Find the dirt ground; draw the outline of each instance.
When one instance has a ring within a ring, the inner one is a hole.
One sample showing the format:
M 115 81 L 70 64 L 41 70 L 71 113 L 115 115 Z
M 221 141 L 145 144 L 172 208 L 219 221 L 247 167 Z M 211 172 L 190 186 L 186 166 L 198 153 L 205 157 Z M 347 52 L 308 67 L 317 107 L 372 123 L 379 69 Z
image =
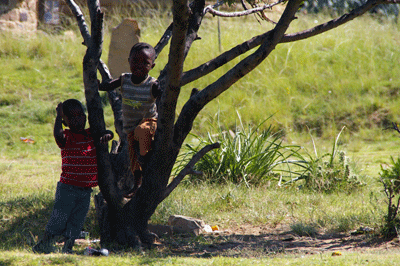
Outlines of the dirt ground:
M 185 256 L 205 257 L 218 256 L 241 257 L 261 257 L 280 253 L 315 254 L 323 253 L 327 252 L 333 255 L 341 255 L 341 252 L 363 252 L 385 250 L 400 251 L 400 243 L 398 239 L 386 240 L 378 237 L 372 233 L 360 233 L 350 232 L 346 234 L 329 234 L 321 233 L 317 234 L 312 237 L 306 236 L 298 236 L 292 232 L 288 226 L 281 226 L 277 228 L 271 228 L 260 226 L 249 226 L 245 225 L 232 229 L 218 231 L 208 234 L 203 234 L 196 237 L 175 236 L 163 237 L 161 239 L 163 246 L 159 247 L 160 251 L 171 254 Z
M 164 255 L 192 257 L 211 257 L 215 256 L 236 257 L 260 257 L 271 256 L 282 253 L 289 254 L 313 254 L 328 253 L 340 256 L 342 252 L 372 252 L 387 251 L 400 252 L 400 242 L 398 238 L 392 239 L 382 239 L 372 232 L 368 232 L 357 234 L 353 232 L 349 232 L 345 234 L 331 234 L 320 232 L 313 236 L 299 236 L 292 232 L 289 226 L 282 225 L 275 228 L 264 226 L 243 225 L 236 228 L 224 229 L 210 233 L 201 234 L 197 236 L 189 235 L 176 234 L 160 236 L 160 245 L 156 246 L 157 251 Z M 91 245 L 95 242 L 99 243 L 99 240 L 90 241 L 79 238 L 75 244 L 84 247 Z

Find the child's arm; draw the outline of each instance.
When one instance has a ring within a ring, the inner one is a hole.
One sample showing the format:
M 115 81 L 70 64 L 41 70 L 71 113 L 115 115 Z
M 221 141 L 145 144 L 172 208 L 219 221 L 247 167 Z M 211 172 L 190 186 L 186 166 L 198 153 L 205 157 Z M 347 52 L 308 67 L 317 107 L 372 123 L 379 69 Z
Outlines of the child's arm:
M 53 134 L 56 141 L 59 146 L 64 146 L 65 144 L 65 136 L 63 132 L 62 121 L 62 103 L 59 103 L 56 109 L 57 113 L 57 115 L 55 121 Z
M 104 144 L 105 143 L 106 143 L 112 139 L 113 139 L 114 135 L 112 131 L 108 130 L 106 130 L 106 132 L 102 135 L 104 136 L 100 137 L 100 142 Z
M 153 83 L 152 88 L 152 92 L 151 92 L 154 98 L 159 98 L 157 97 L 161 96 L 162 92 L 161 88 L 159 84 L 159 83 L 158 79 L 157 81 Z
M 91 136 L 96 140 L 97 140 L 101 141 L 99 142 L 104 144 L 106 143 L 114 138 L 114 133 L 112 131 L 108 130 L 103 131 L 102 133 L 96 134 L 93 130 L 92 128 L 89 128 Z
M 110 91 L 115 89 L 121 86 L 121 78 L 117 78 L 119 79 L 107 80 L 106 80 L 101 83 L 99 83 L 99 90 L 102 91 Z

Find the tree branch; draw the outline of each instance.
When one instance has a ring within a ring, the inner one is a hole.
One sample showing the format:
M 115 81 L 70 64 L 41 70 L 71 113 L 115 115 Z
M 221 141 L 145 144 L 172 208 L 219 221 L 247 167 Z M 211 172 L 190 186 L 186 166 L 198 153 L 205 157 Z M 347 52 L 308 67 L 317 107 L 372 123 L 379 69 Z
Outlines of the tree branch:
M 257 36 L 251 39 L 236 46 L 230 50 L 225 52 L 213 59 L 195 68 L 185 72 L 182 74 L 181 87 L 210 73 L 241 55 L 258 46 L 268 37 L 271 31 L 268 32 Z
M 241 55 L 258 46 L 268 38 L 272 31 L 267 32 L 257 36 L 236 46 L 230 50 L 225 52 L 213 59 L 195 68 L 185 72 L 182 74 L 181 87 L 210 73 Z M 399 0 L 370 0 L 361 6 L 338 18 L 304 31 L 296 33 L 284 35 L 280 41 L 280 43 L 286 43 L 301 40 L 320 34 L 337 27 L 363 14 L 377 5 L 382 4 L 386 4 L 399 2 Z
M 103 27 L 104 15 L 100 8 L 100 4 L 99 0 L 87 0 L 90 15 L 91 23 L 91 27 L 92 37 L 90 38 L 90 42 L 88 42 L 88 53 L 90 53 L 91 60 L 93 60 L 96 65 L 95 72 L 97 71 L 97 67 L 99 63 L 102 52 L 103 38 Z M 95 80 L 97 84 L 97 76 Z
M 158 152 L 153 154 L 150 161 L 144 170 L 145 174 L 148 170 L 153 171 L 155 175 L 160 175 L 156 172 L 162 168 L 166 171 L 172 170 L 173 165 L 168 158 L 174 154 L 172 144 L 173 130 L 177 101 L 180 91 L 180 81 L 185 57 L 184 54 L 186 35 L 188 25 L 189 11 L 187 1 L 183 0 L 173 0 L 173 21 L 172 34 L 168 62 L 165 68 L 165 74 L 164 78 L 160 79 L 160 84 L 163 89 L 163 92 L 159 101 L 158 112 L 157 130 L 154 139 L 154 149 Z M 150 186 L 151 190 L 158 191 L 164 189 L 168 183 L 169 176 L 160 180 L 144 180 L 142 186 Z M 157 168 L 151 167 L 152 164 L 157 165 Z M 161 165 L 164 163 L 168 163 L 168 165 Z
M 236 82 L 254 69 L 272 52 L 280 41 L 292 20 L 295 19 L 295 14 L 300 6 L 301 0 L 289 0 L 288 4 L 276 27 L 268 34 L 268 38 L 263 39 L 263 43 L 261 45 L 255 52 L 244 59 L 222 76 L 216 81 L 194 95 L 193 95 L 183 107 L 175 125 L 174 138 L 175 145 L 180 146 L 190 131 L 194 120 L 200 110 L 208 103 L 214 99 L 230 87 Z
M 162 36 L 157 44 L 154 48 L 156 51 L 156 56 L 158 56 L 166 45 L 168 44 L 169 40 L 172 36 L 172 31 L 173 23 L 171 23 Z M 198 1 L 194 1 L 190 3 L 189 8 L 192 9 L 193 9 L 193 7 L 196 3 Z M 223 4 L 223 1 L 221 1 L 222 3 L 220 4 Z
M 184 57 L 186 57 L 193 42 L 197 37 L 197 32 L 200 26 L 203 15 L 202 11 L 205 4 L 205 0 L 195 0 L 190 3 L 189 7 L 190 17 L 188 21 L 188 25 L 187 36 L 185 40 L 184 39 L 185 44 Z M 164 33 L 162 37 L 155 47 L 157 54 L 165 47 L 172 35 L 172 31 L 173 25 L 171 24 Z M 162 87 L 165 87 L 166 81 L 165 81 L 167 74 L 167 69 L 169 68 L 169 64 L 167 63 L 163 70 L 158 78 Z M 196 33 L 194 37 L 190 37 L 194 31 Z
M 190 15 L 188 21 L 188 27 L 185 44 L 184 56 L 186 57 L 192 45 L 195 40 L 200 39 L 197 33 L 200 27 L 204 15 L 202 11 L 204 8 L 205 4 L 205 0 L 195 0 L 189 5 L 190 11 Z
M 199 91 L 197 88 L 193 88 L 189 99 L 183 107 L 181 111 L 177 121 L 174 128 L 174 137 L 173 141 L 175 146 L 180 147 L 187 135 L 191 130 L 193 126 L 193 122 L 197 115 L 201 111 L 205 104 L 200 102 L 203 100 L 198 98 Z
M 250 72 L 260 64 L 275 48 L 280 41 L 293 19 L 295 19 L 295 15 L 302 0 L 289 0 L 287 6 L 278 23 L 274 29 L 263 36 L 261 45 L 255 52 L 244 59 L 215 82 L 199 92 L 197 98 L 202 98 L 207 99 L 203 102 L 208 102 L 216 97 L 241 78 Z
M 384 191 L 388 199 L 390 198 L 389 194 L 388 193 L 388 188 L 386 184 L 382 178 L 383 177 L 379 177 L 381 182 L 382 183 L 384 187 Z
M 103 36 L 103 14 L 100 9 L 99 0 L 88 0 L 88 4 L 91 14 L 91 29 L 93 36 L 90 36 L 89 31 L 79 7 L 71 0 L 67 0 L 72 12 L 76 15 L 81 33 L 84 39 L 84 43 L 87 47 L 83 62 L 83 78 L 85 90 L 85 94 L 88 110 L 88 118 L 91 129 L 96 135 L 100 135 L 104 132 L 105 128 L 104 116 L 100 97 L 98 92 L 97 75 L 97 70 L 100 60 L 102 50 Z M 117 209 L 121 207 L 122 196 L 114 182 L 114 177 L 111 166 L 107 144 L 102 144 L 96 139 L 96 145 L 98 168 L 98 175 L 99 185 L 107 202 L 112 205 Z
M 241 4 L 244 10 L 248 10 L 248 8 L 247 8 L 245 3 L 244 0 L 241 0 Z
M 191 46 L 196 39 L 199 39 L 197 34 L 201 24 L 203 17 L 203 12 L 202 12 L 204 8 L 205 2 L 204 0 L 194 0 L 191 5 L 191 14 L 188 21 L 189 24 L 186 36 L 185 46 L 184 53 L 184 57 L 186 58 Z M 181 147 L 181 141 L 180 143 L 181 137 L 180 132 L 189 132 L 192 126 L 191 120 L 189 119 L 187 124 L 180 125 L 182 124 L 175 125 L 174 130 L 173 143 L 175 147 Z M 179 148 L 175 148 L 176 156 L 179 151 Z M 192 114 L 195 114 L 196 110 L 194 108 Z M 181 128 L 177 128 L 177 126 L 180 127 Z
M 340 17 L 319 25 L 313 28 L 303 31 L 296 33 L 286 35 L 282 38 L 281 43 L 293 42 L 296 41 L 306 39 L 310 37 L 315 36 L 335 28 L 344 24 L 362 15 L 374 7 L 380 4 L 383 4 L 387 2 L 387 0 L 369 0 L 364 4 L 341 16 Z M 394 0 L 397 1 L 399 0 Z
M 214 149 L 219 148 L 220 148 L 220 144 L 218 143 L 213 143 L 202 148 L 199 152 L 195 154 L 189 162 L 184 168 L 171 182 L 166 188 L 160 201 L 160 202 L 169 196 L 172 191 L 176 188 L 186 175 L 196 172 L 192 169 L 198 161 L 208 152 Z
M 82 36 L 84 40 L 84 45 L 87 45 L 91 38 L 88 28 L 88 27 L 85 21 L 83 14 L 80 9 L 78 5 L 72 0 L 66 0 L 67 3 L 70 8 L 71 11 L 75 17 L 78 23 L 78 26 L 80 30 Z
M 394 219 L 397 215 L 399 210 L 400 204 L 400 196 L 397 200 L 397 205 L 395 207 L 397 208 L 395 208 L 393 217 Z
M 169 40 L 172 36 L 172 30 L 173 24 L 171 23 L 162 36 L 157 44 L 154 48 L 156 52 L 156 57 L 158 57 L 158 56 L 166 45 L 168 44 Z
M 270 9 L 273 7 L 286 1 L 287 0 L 278 0 L 277 2 L 270 4 L 266 4 L 262 6 L 250 9 L 246 9 L 245 11 L 237 12 L 222 12 L 218 10 L 215 10 L 212 5 L 206 6 L 203 12 L 204 14 L 209 13 L 213 15 L 213 16 L 226 17 L 238 17 L 245 16 L 256 13 L 260 12 L 266 9 Z
M 110 91 L 106 94 L 108 94 L 109 101 L 113 111 L 114 117 L 114 123 L 116 131 L 122 141 L 126 139 L 125 133 L 123 132 L 121 108 L 122 102 L 120 95 L 114 91 Z M 67 3 L 71 11 L 75 17 L 82 36 L 84 40 L 83 44 L 87 47 L 87 44 L 91 42 L 91 36 L 89 30 L 82 12 L 78 5 L 72 0 L 66 0 Z M 103 80 L 107 80 L 112 78 L 109 70 L 104 62 L 100 58 L 98 68 Z
M 398 127 L 397 123 L 393 122 L 392 121 L 392 126 L 390 127 L 384 128 L 384 130 L 392 129 L 398 132 L 399 133 L 400 133 L 400 129 Z

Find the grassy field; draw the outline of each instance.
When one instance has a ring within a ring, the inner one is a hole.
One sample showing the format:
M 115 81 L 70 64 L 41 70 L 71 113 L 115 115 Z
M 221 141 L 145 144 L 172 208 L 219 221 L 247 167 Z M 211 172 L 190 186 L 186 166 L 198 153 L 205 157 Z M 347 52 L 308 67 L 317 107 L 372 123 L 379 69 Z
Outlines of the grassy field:
M 215 126 L 217 114 L 225 128 L 235 128 L 238 111 L 246 124 L 257 125 L 267 117 L 273 115 L 269 121 L 275 129 L 284 131 L 284 143 L 294 143 L 312 150 L 312 135 L 320 155 L 331 150 L 331 143 L 342 127 L 346 126 L 340 139 L 339 148 L 347 152 L 360 170 L 365 186 L 351 194 L 338 192 L 330 194 L 311 193 L 291 187 L 277 189 L 277 184 L 273 182 L 261 187 L 249 187 L 233 185 L 182 185 L 158 207 L 150 222 L 165 224 L 171 214 L 180 214 L 203 219 L 207 223 L 224 229 L 235 228 L 241 225 L 267 225 L 273 228 L 281 224 L 310 226 L 320 231 L 345 232 L 364 226 L 379 228 L 386 210 L 382 188 L 377 180 L 381 165 L 388 163 L 390 156 L 398 157 L 399 134 L 394 131 L 383 131 L 390 123 L 399 121 L 400 89 L 400 37 L 398 24 L 378 21 L 369 17 L 364 17 L 317 37 L 299 42 L 279 45 L 261 66 L 240 81 L 202 111 L 195 123 L 193 133 L 204 136 Z M 52 136 L 56 104 L 68 98 L 75 98 L 84 101 L 82 78 L 82 61 L 85 50 L 77 30 L 72 26 L 69 32 L 25 34 L 0 33 L 0 165 L 0 265 L 124 265 L 139 264 L 162 265 L 252 265 L 256 264 L 271 265 L 283 264 L 296 265 L 361 265 L 365 264 L 388 265 L 400 256 L 392 253 L 348 253 L 341 257 L 332 257 L 327 254 L 310 255 L 296 254 L 259 255 L 255 258 L 216 257 L 207 259 L 167 256 L 154 252 L 137 252 L 117 254 L 107 258 L 92 258 L 57 254 L 46 256 L 33 255 L 30 248 L 41 234 L 49 216 L 60 171 L 60 154 Z M 193 44 L 184 68 L 190 69 L 219 54 L 216 18 L 207 17 L 199 34 L 202 39 Z M 271 28 L 269 24 L 256 22 L 252 17 L 238 22 L 228 19 L 221 19 L 221 45 L 223 51 Z M 168 24 L 168 13 L 137 17 L 141 27 L 141 40 L 155 45 Z M 182 88 L 178 111 L 194 86 L 201 89 L 239 61 L 235 61 L 209 75 Z M 292 32 L 313 26 L 328 19 L 321 17 L 299 17 L 291 27 Z M 119 24 L 119 18 L 112 16 L 107 22 L 103 57 L 106 62 L 111 28 Z M 98 234 L 93 205 L 84 228 L 96 239 Z M 167 47 L 160 55 L 151 74 L 156 77 L 167 61 Z M 110 106 L 105 108 L 106 126 L 114 131 Z M 21 137 L 34 139 L 35 143 L 31 144 L 21 141 Z
M 287 256 L 266 258 L 254 259 L 230 258 L 218 257 L 210 259 L 172 258 L 153 258 L 146 256 L 135 256 L 91 258 L 80 256 L 63 255 L 57 254 L 44 256 L 39 258 L 20 251 L 18 252 L 10 252 L 4 255 L 0 261 L 4 261 L 4 265 L 79 265 L 85 266 L 88 265 L 116 265 L 120 266 L 127 265 L 214 265 L 303 265 L 338 265 L 342 266 L 375 265 L 390 266 L 400 257 L 396 254 L 392 253 L 374 254 L 346 254 L 346 256 L 336 257 L 329 255 L 310 255 L 306 257 L 300 256 L 296 259 L 292 256 Z M 0 253 L 2 255 L 5 253 Z

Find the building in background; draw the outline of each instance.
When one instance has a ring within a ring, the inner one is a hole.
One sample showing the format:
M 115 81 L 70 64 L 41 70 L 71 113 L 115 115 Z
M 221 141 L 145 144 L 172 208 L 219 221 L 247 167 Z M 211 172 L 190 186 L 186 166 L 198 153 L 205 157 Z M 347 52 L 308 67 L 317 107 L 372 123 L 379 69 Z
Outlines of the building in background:
M 40 23 L 52 25 L 60 25 L 60 17 L 65 14 L 72 15 L 65 0 L 0 0 L 0 30 L 36 30 Z M 118 6 L 125 6 L 130 5 L 133 3 L 145 2 L 150 4 L 165 5 L 172 2 L 172 0 L 100 0 L 101 7 L 112 8 Z M 75 0 L 76 3 L 81 6 L 86 5 L 87 0 Z
M 37 9 L 37 4 L 38 0 L 0 0 L 0 30 L 12 30 L 33 31 L 37 29 L 38 22 Z
M 62 1 L 58 0 L 39 0 L 38 3 L 38 17 L 39 21 L 45 23 L 45 24 L 56 25 L 60 24 L 60 5 Z

